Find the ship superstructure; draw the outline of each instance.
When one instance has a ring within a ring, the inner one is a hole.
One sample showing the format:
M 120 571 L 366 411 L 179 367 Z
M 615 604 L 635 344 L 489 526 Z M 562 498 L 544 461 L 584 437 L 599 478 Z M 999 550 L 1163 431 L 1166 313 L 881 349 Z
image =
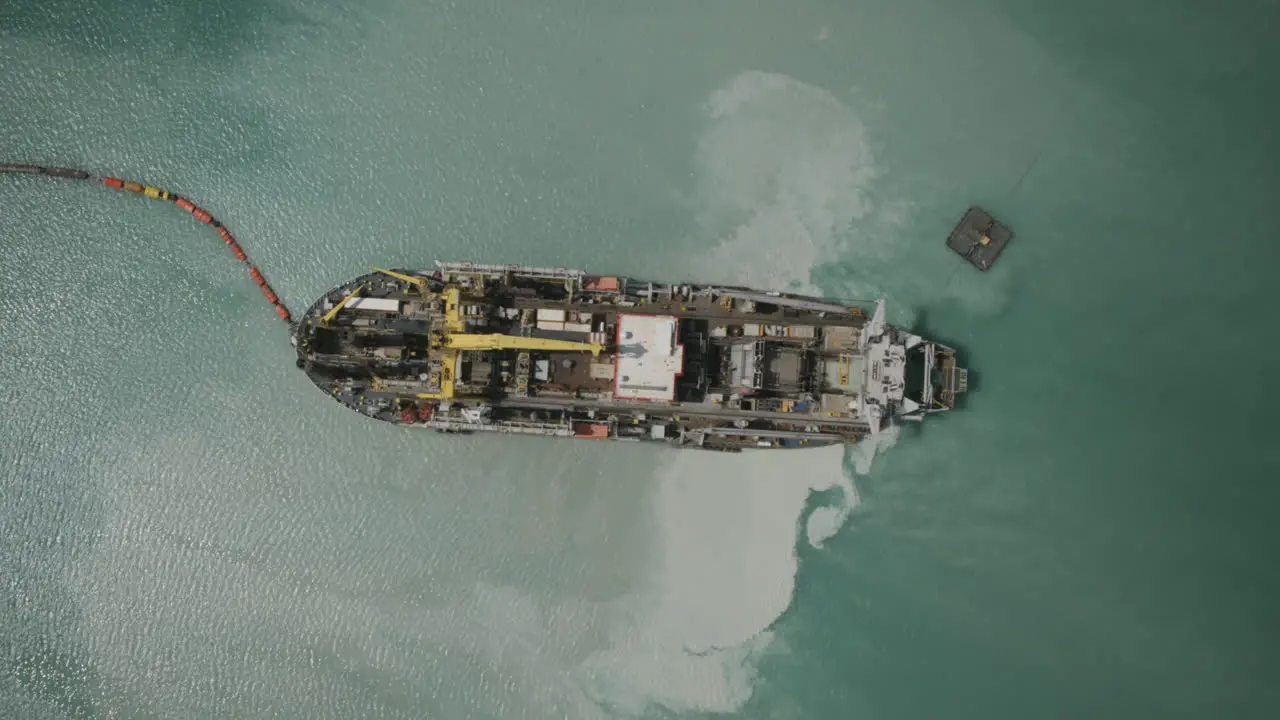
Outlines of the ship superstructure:
M 955 350 L 885 323 L 883 299 L 867 310 L 821 298 L 719 285 L 651 282 L 572 269 L 439 261 L 432 270 L 378 269 L 325 294 L 300 318 L 294 333 L 299 365 L 320 388 L 351 409 L 380 420 L 449 432 L 485 431 L 599 439 L 663 441 L 680 447 L 737 451 L 747 447 L 794 448 L 856 441 L 897 420 L 916 420 L 953 408 L 957 395 L 967 390 L 967 371 L 957 366 Z

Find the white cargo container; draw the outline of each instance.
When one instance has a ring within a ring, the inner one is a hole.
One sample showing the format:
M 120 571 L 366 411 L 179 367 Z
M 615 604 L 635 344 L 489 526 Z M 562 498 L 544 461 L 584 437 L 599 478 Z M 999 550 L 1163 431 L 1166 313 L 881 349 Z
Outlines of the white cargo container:
M 398 312 L 400 307 L 400 301 L 395 299 L 377 298 L 357 297 L 348 302 L 344 309 L 384 312 Z

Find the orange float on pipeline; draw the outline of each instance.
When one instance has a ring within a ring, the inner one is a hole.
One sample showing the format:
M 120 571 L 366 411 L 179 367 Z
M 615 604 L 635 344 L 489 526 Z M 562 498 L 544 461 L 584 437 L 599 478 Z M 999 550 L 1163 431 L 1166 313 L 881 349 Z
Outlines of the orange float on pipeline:
M 216 228 L 219 235 L 233 252 L 239 261 L 247 261 L 247 255 L 239 245 L 232 234 L 223 226 L 220 225 Z
M 249 258 L 232 233 L 228 230 L 209 212 L 187 199 L 163 189 L 114 176 L 104 176 L 99 178 L 104 185 L 111 188 L 141 194 L 149 198 L 171 201 L 205 225 L 211 225 L 240 261 L 249 264 Z M 92 175 L 83 169 L 47 167 L 32 164 L 0 163 L 0 173 L 16 173 L 74 179 L 94 179 Z M 288 323 L 293 324 L 290 312 L 256 267 L 250 264 L 250 274 L 265 296 L 272 305 L 277 316 Z

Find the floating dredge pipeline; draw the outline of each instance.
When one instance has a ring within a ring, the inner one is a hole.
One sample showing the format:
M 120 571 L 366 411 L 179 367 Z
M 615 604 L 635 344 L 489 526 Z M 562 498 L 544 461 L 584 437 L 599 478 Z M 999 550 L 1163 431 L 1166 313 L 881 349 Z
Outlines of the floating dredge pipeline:
M 112 188 L 141 194 L 150 198 L 171 201 L 201 222 L 213 227 L 238 260 L 248 265 L 249 273 L 266 298 L 273 306 L 278 317 L 292 326 L 294 322 L 288 309 L 269 285 L 262 274 L 251 262 L 230 231 L 207 211 L 178 195 L 155 187 L 110 176 L 100 178 L 103 184 Z M 91 174 L 80 169 L 48 167 L 24 164 L 0 163 L 0 173 L 43 175 L 60 178 L 82 180 L 94 179 Z

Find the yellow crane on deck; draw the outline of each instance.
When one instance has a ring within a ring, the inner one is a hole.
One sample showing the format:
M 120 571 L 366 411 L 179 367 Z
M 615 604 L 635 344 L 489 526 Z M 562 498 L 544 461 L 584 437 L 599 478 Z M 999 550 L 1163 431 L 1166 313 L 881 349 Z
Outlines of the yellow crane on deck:
M 461 351 L 504 350 L 508 349 L 571 352 L 589 352 L 597 356 L 603 348 L 600 344 L 500 334 L 443 333 L 439 338 L 439 345 L 441 366 L 440 391 L 433 393 L 420 393 L 415 396 L 420 399 L 451 400 L 455 395 L 455 370 Z
M 550 352 L 590 352 L 597 357 L 604 347 L 597 343 L 584 343 L 561 340 L 500 334 L 445 333 L 438 334 L 435 346 L 439 351 L 441 364 L 440 391 L 435 393 L 420 393 L 415 396 L 420 399 L 449 400 L 454 398 L 455 388 L 455 370 L 461 351 L 510 350 L 538 350 Z
M 375 267 L 371 267 L 372 270 L 379 272 L 403 281 L 415 286 L 424 297 L 429 295 L 430 291 L 428 287 L 428 279 L 424 277 L 420 276 L 409 275 L 386 269 Z
M 538 350 L 550 352 L 590 352 L 597 357 L 603 348 L 600 344 L 502 334 L 460 334 L 448 333 L 443 336 L 442 347 L 454 350 L 480 351 L 487 350 Z
M 537 338 L 499 334 L 468 334 L 461 332 L 466 328 L 458 311 L 462 293 L 456 285 L 448 285 L 441 291 L 440 296 L 444 304 L 445 324 L 446 332 L 441 346 L 456 350 L 492 350 L 515 349 L 571 352 L 588 351 L 597 356 L 603 348 L 599 344 Z M 382 268 L 371 267 L 376 271 L 412 284 L 425 296 L 429 295 L 428 279 L 421 276 L 413 276 Z
M 331 320 L 353 299 L 366 287 L 362 284 L 354 289 L 344 297 L 320 319 L 320 324 L 324 325 L 328 325 Z
M 458 332 L 463 330 L 464 326 L 458 310 L 461 292 L 457 286 L 449 285 L 439 294 L 444 303 L 446 328 L 451 332 Z M 409 275 L 382 268 L 372 267 L 373 270 L 401 280 L 415 286 L 424 298 L 433 297 L 428 285 L 429 281 L 426 277 Z
M 455 368 L 461 352 L 466 351 L 518 350 L 538 350 L 548 352 L 588 352 L 597 357 L 604 347 L 600 344 L 502 334 L 472 334 L 464 332 L 466 327 L 460 312 L 461 290 L 457 285 L 449 284 L 438 294 L 444 305 L 444 332 L 437 334 L 432 343 L 434 349 L 440 351 L 441 372 L 439 393 L 417 393 L 418 399 L 448 400 L 454 398 Z M 373 266 L 373 270 L 413 285 L 426 298 L 432 296 L 428 279 Z

